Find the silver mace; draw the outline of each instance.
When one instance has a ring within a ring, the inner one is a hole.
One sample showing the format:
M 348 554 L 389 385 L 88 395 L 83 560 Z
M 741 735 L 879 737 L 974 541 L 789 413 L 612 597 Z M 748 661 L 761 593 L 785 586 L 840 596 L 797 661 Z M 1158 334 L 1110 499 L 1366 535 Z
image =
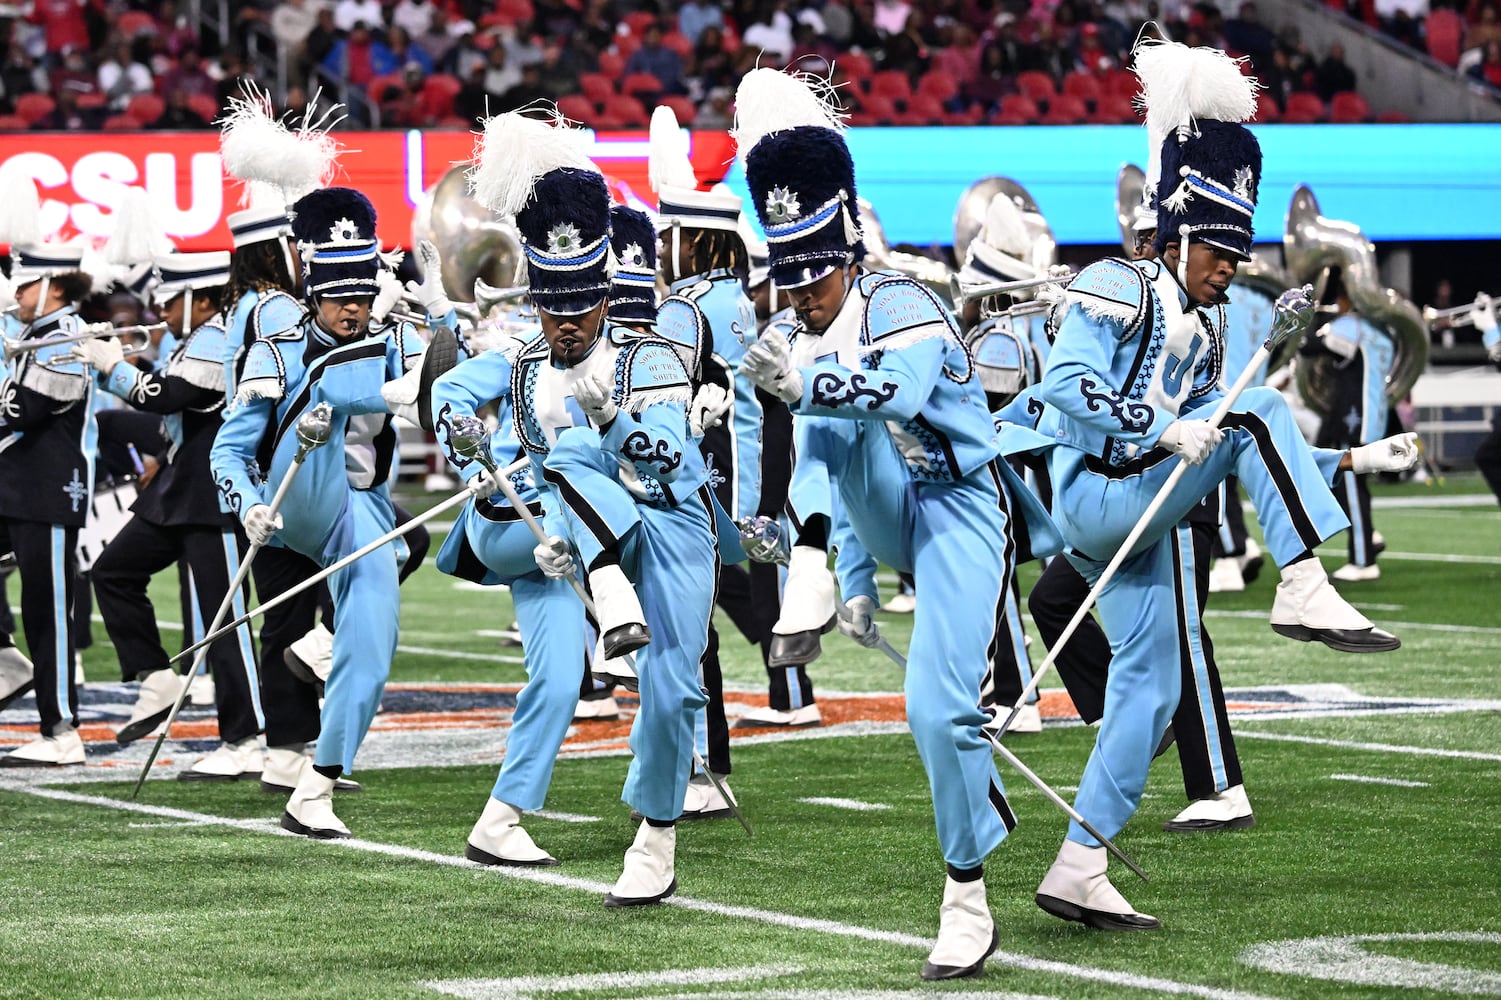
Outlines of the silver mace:
M 489 449 L 489 431 L 481 420 L 472 416 L 462 416 L 452 420 L 449 440 L 455 452 L 462 457 L 478 461 L 540 543 L 546 545 L 548 537 L 540 524 L 516 492 L 507 475 L 498 468 Z M 734 817 L 751 837 L 754 833 L 735 800 L 695 749 L 693 753 L 694 763 L 709 779 L 729 807 Z M 569 582 L 591 616 L 597 617 L 594 604 L 577 575 L 569 575 Z M 634 657 L 628 653 L 627 658 L 634 670 Z

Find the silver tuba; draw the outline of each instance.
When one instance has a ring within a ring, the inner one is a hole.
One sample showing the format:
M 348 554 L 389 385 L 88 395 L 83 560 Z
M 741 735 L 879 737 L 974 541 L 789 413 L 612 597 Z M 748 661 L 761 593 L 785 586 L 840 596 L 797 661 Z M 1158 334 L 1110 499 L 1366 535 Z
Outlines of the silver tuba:
M 431 241 L 441 252 L 444 287 L 455 302 L 474 302 L 476 281 L 483 281 L 489 286 L 503 288 L 513 282 L 521 255 L 520 235 L 511 219 L 497 217 L 468 195 L 466 164 L 449 169 L 432 189 L 425 193 L 415 208 L 411 226 L 413 247 L 425 239 Z
M 861 233 L 866 252 L 867 263 L 875 269 L 898 271 L 918 281 L 940 296 L 945 303 L 951 303 L 950 280 L 952 272 L 944 263 L 921 255 L 892 250 L 887 242 L 879 218 L 872 205 L 861 196 L 858 200 L 861 216 Z
M 1284 235 L 1284 258 L 1292 283 L 1315 282 L 1316 298 L 1321 298 L 1332 268 L 1341 268 L 1343 284 L 1357 315 L 1388 333 L 1396 347 L 1392 369 L 1386 373 L 1386 398 L 1389 405 L 1403 399 L 1426 367 L 1429 349 L 1428 329 L 1417 307 L 1381 282 L 1373 245 L 1353 223 L 1323 217 L 1312 191 L 1304 184 L 1296 188 L 1287 214 Z M 1327 417 L 1331 406 L 1330 392 L 1333 380 L 1329 376 L 1332 359 L 1299 357 L 1295 373 L 1300 393 L 1313 411 Z
M 1007 195 L 1022 213 L 1030 236 L 1030 252 L 1027 261 L 1039 274 L 1045 274 L 1057 261 L 1057 241 L 1036 202 L 1024 186 L 1009 177 L 990 176 L 972 184 L 961 197 L 955 214 L 955 256 L 961 263 L 965 260 L 970 243 L 982 232 L 991 200 L 998 194 Z
M 1123 248 L 1128 259 L 1135 259 L 1138 231 L 1136 224 L 1142 213 L 1146 212 L 1145 201 L 1145 172 L 1135 164 L 1127 163 L 1120 168 L 1117 179 L 1116 212 Z

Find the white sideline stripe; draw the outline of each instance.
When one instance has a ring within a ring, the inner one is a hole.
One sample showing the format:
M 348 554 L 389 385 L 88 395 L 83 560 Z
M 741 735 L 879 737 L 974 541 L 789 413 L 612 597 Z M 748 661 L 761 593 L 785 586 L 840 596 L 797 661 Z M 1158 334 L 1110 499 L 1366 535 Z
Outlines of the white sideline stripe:
M 1436 748 L 1331 739 L 1237 728 L 1235 732 L 1236 737 L 1308 744 L 1369 751 L 1489 761 L 1501 761 L 1501 754 Z
M 560 977 L 543 976 L 508 978 L 437 980 L 424 981 L 423 985 L 438 992 L 471 1000 L 520 1000 L 530 994 L 596 991 L 607 990 L 617 992 L 661 986 L 735 982 L 743 980 L 761 980 L 800 973 L 804 968 L 794 965 L 769 965 L 721 969 L 678 969 L 649 973 L 612 973 L 578 974 Z
M 588 815 L 549 810 L 535 810 L 527 814 L 538 818 L 576 824 L 592 823 L 601 821 L 601 817 Z
M 1488 565 L 1501 565 L 1501 556 L 1494 556 L 1459 554 L 1398 552 L 1387 550 L 1378 558 L 1412 561 L 1418 561 Z
M 442 649 L 434 647 L 420 646 L 398 645 L 395 650 L 400 653 L 444 657 L 456 659 L 493 663 L 522 664 L 525 662 L 524 658 L 494 654 L 484 654 Z
M 1217 1000 L 1273 1000 L 1257 994 L 1051 960 L 1013 952 L 997 951 L 987 961 L 1032 971 L 1065 976 L 1122 987 Z M 922 936 L 679 896 L 673 896 L 666 904 L 723 917 L 730 917 L 803 931 L 813 931 L 835 936 L 910 947 L 930 951 L 936 942 Z M 493 875 L 603 896 L 614 886 L 537 869 L 483 866 L 458 855 L 444 855 L 418 849 L 352 838 L 317 842 L 325 846 L 478 871 L 485 870 Z M 242 820 L 48 788 L 22 786 L 0 779 L 0 789 L 54 800 L 180 820 L 200 821 L 266 835 L 303 838 L 277 827 L 269 828 L 263 818 Z
M 1426 782 L 1381 777 L 1339 773 L 1329 775 L 1332 780 L 1416 788 L 1425 788 L 1431 785 Z
M 1237 958 L 1245 965 L 1275 973 L 1338 983 L 1342 988 L 1352 985 L 1381 987 L 1389 991 L 1394 987 L 1470 995 L 1501 995 L 1501 974 L 1491 971 L 1380 954 L 1364 948 L 1367 943 L 1434 941 L 1489 945 L 1501 944 L 1501 935 L 1493 932 L 1456 932 L 1367 934 L 1341 937 L 1317 937 L 1269 942 L 1245 948 Z
M 1490 494 L 1459 494 L 1447 496 L 1421 496 L 1372 498 L 1372 509 L 1478 507 L 1496 504 L 1496 498 Z
M 1470 634 L 1501 635 L 1501 627 L 1492 627 L 1396 621 L 1384 621 L 1379 624 L 1383 627 L 1413 629 Z M 1248 619 L 1268 619 L 1268 612 L 1255 610 L 1211 610 L 1203 611 L 1205 617 Z M 1501 564 L 1501 559 L 1497 559 L 1498 564 Z
M 889 804 L 868 802 L 851 799 L 832 797 L 805 797 L 795 800 L 803 803 L 855 811 L 884 811 L 892 808 Z

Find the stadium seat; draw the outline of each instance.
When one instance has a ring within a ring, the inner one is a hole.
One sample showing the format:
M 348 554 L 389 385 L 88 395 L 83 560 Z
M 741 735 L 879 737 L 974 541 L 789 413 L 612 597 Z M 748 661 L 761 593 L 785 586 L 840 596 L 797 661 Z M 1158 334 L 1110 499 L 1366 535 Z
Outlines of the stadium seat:
M 55 107 L 55 101 L 50 95 L 35 93 L 22 95 L 16 99 L 14 109 L 15 114 L 27 122 L 28 126 L 33 125 L 39 120 L 52 112 Z
M 1465 23 L 1460 14 L 1451 8 L 1434 8 L 1426 18 L 1424 30 L 1427 52 L 1436 60 L 1451 68 L 1459 66 Z
M 1020 93 L 1041 104 L 1049 101 L 1058 94 L 1053 79 L 1049 74 L 1039 71 L 1026 71 L 1017 75 L 1016 84 Z
M 942 103 L 936 98 L 927 94 L 914 94 L 907 102 L 907 110 L 897 117 L 898 124 L 912 126 L 932 126 L 944 124 L 946 113 Z
M 1330 104 L 1330 122 L 1345 124 L 1362 123 L 1370 119 L 1371 110 L 1364 98 L 1352 91 L 1343 91 L 1333 95 Z
M 852 116 L 855 124 L 866 125 L 894 124 L 898 117 L 896 105 L 890 98 L 877 94 L 868 94 L 861 99 L 859 110 Z
M 625 60 L 624 56 L 612 51 L 601 52 L 598 58 L 598 72 L 612 80 L 618 80 L 624 70 Z
M 885 97 L 893 101 L 902 101 L 910 97 L 912 93 L 910 81 L 904 72 L 895 70 L 876 72 L 870 79 L 869 94 Z
M 1281 112 L 1275 101 L 1267 93 L 1258 93 L 1256 98 L 1257 104 L 1257 110 L 1252 120 L 1255 123 L 1274 123 L 1280 120 Z
M 664 95 L 657 100 L 657 105 L 671 108 L 680 125 L 686 127 L 691 125 L 697 116 L 697 108 L 690 98 L 680 95 Z
M 1131 101 L 1127 98 L 1112 94 L 1104 94 L 1097 100 L 1091 122 L 1099 124 L 1139 124 L 1140 120 Z
M 137 131 L 143 127 L 143 122 L 129 114 L 117 114 L 106 118 L 101 126 L 104 131 Z
M 1316 93 L 1297 91 L 1289 95 L 1283 113 L 1283 122 L 1288 123 L 1304 124 L 1322 122 L 1326 115 L 1326 109 L 1323 101 Z
M 1077 97 L 1087 102 L 1096 101 L 1103 95 L 1104 89 L 1099 79 L 1092 74 L 1081 72 L 1072 72 L 1064 77 L 1061 94 Z
M 628 28 L 631 35 L 638 37 L 642 35 L 647 26 L 659 23 L 658 15 L 650 11 L 634 11 L 625 15 L 622 20 Z
M 635 52 L 641 45 L 641 37 L 634 35 L 617 33 L 614 37 L 614 49 L 620 56 L 623 61 L 628 60 L 631 54 Z
M 0 132 L 10 132 L 25 131 L 30 127 L 28 122 L 23 118 L 14 114 L 0 116 Z
M 530 0 L 498 0 L 496 7 L 497 12 L 502 12 L 508 15 L 511 19 L 510 23 L 517 24 L 524 24 L 532 21 L 535 16 L 534 4 Z
M 1395 111 L 1387 111 L 1377 115 L 1375 119 L 1376 123 L 1391 124 L 1405 124 L 1411 122 L 1411 118 L 1403 113 Z
M 946 112 L 942 124 L 960 126 L 970 126 L 977 125 L 985 119 L 985 111 L 983 106 L 977 103 L 972 103 L 962 110 L 957 112 Z
M 649 123 L 649 116 L 641 101 L 632 96 L 620 94 L 612 96 L 608 101 L 602 103 L 600 110 L 603 115 L 620 121 L 627 127 L 646 127 Z
M 400 89 L 404 87 L 404 76 L 399 72 L 373 77 L 366 87 L 366 94 L 377 104 L 381 102 L 387 90 L 394 87 Z
M 558 110 L 565 117 L 576 122 L 587 124 L 597 116 L 596 103 L 581 95 L 568 95 L 558 99 Z
M 1105 93 L 1113 94 L 1133 99 L 1140 90 L 1140 81 L 1131 71 L 1122 69 L 1113 69 L 1105 72 L 1099 76 L 1102 89 Z
M 625 130 L 629 127 L 627 123 L 616 117 L 600 112 L 595 112 L 592 119 L 584 123 L 597 130 Z
M 1059 95 L 1050 102 L 1048 110 L 1041 120 L 1042 125 L 1062 125 L 1081 124 L 1088 121 L 1089 113 L 1084 101 L 1072 95 Z
M 220 115 L 220 106 L 215 98 L 206 94 L 193 94 L 187 100 L 187 107 L 208 122 L 213 123 Z
M 663 93 L 664 87 L 660 80 L 653 74 L 644 72 L 635 72 L 627 75 L 620 83 L 619 93 L 639 98 L 643 95 L 654 96 Z
M 422 90 L 420 103 L 422 116 L 429 121 L 437 121 L 454 114 L 454 102 L 463 85 L 458 78 L 449 74 L 435 74 L 426 80 Z
M 664 35 L 662 41 L 663 46 L 677 53 L 682 59 L 687 60 L 693 55 L 694 45 L 683 35 L 675 30 Z
M 846 52 L 834 57 L 834 65 L 845 73 L 848 79 L 862 87 L 867 83 L 874 72 L 874 64 L 870 57 L 863 53 L 855 52 Z
M 616 92 L 614 80 L 610 77 L 602 73 L 584 73 L 579 76 L 580 89 L 584 97 L 597 104 L 602 102 Z
M 128 10 L 120 13 L 114 25 L 116 31 L 127 39 L 132 39 L 141 34 L 159 34 L 159 27 L 155 18 L 148 12 L 136 10 Z
M 957 96 L 960 89 L 958 81 L 947 71 L 934 69 L 928 72 L 919 79 L 916 93 L 930 96 L 941 102 L 948 102 Z
M 1023 94 L 1003 96 L 998 110 L 988 120 L 990 124 L 1007 125 L 1024 125 L 1035 124 L 1041 119 L 1041 113 L 1036 101 Z
M 97 110 L 106 107 L 108 103 L 107 95 L 97 91 L 93 92 L 80 94 L 77 99 L 77 105 L 80 110 Z

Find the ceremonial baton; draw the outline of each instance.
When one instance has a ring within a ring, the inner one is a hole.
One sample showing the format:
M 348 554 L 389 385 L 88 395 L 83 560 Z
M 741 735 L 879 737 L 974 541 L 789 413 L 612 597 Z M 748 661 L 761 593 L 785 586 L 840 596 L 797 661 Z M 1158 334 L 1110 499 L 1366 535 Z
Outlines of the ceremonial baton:
M 183 676 L 181 689 L 132 791 L 132 799 L 137 796 L 172 726 L 188 696 L 189 689 L 207 655 L 210 642 L 221 633 L 214 631 L 227 616 L 248 575 L 253 560 L 264 544 L 253 541 L 240 563 L 225 595 L 208 629 L 210 637 L 168 662 L 174 662 L 191 652 L 197 652 L 191 667 Z M 292 483 L 309 452 L 330 440 L 333 410 L 327 403 L 319 403 L 297 421 L 295 430 L 298 446 L 289 469 L 279 485 L 269 506 L 268 520 L 274 521 Z M 233 631 L 237 623 L 223 631 Z
M 999 741 L 1009 729 L 1025 704 L 1036 692 L 1043 677 L 1055 662 L 1059 653 L 1095 604 L 1101 592 L 1111 579 L 1186 472 L 1189 463 L 1179 461 L 1125 539 L 1040 665 L 1034 670 L 1032 678 L 1003 723 L 993 730 L 995 740 Z M 1271 332 L 1216 407 L 1208 421 L 1210 427 L 1218 427 L 1233 405 L 1254 377 L 1261 364 L 1268 359 L 1280 343 L 1295 334 L 1301 334 L 1313 317 L 1312 285 L 1285 291 L 1277 301 Z
M 408 533 L 428 521 L 460 504 L 470 497 L 470 491 L 466 488 L 330 565 L 294 587 L 250 610 L 235 621 L 210 634 L 193 646 L 174 657 L 175 661 L 240 625 L 266 613 L 322 582 L 335 573 Z M 524 459 L 508 467 L 513 470 L 522 467 Z
M 458 455 L 479 461 L 494 481 L 497 488 L 505 497 L 541 544 L 547 545 L 549 540 L 542 526 L 516 492 L 509 480 L 509 473 L 525 462 L 524 460 L 505 470 L 499 470 L 489 450 L 489 432 L 483 422 L 472 416 L 462 416 L 451 420 L 450 443 Z M 734 816 L 750 837 L 754 836 L 752 828 L 740 810 L 736 801 L 698 753 L 695 746 L 693 753 L 694 763 L 709 779 L 728 806 Z M 576 574 L 569 574 L 568 580 L 590 615 L 598 619 L 593 602 Z M 634 669 L 634 657 L 629 654 L 625 657 Z

